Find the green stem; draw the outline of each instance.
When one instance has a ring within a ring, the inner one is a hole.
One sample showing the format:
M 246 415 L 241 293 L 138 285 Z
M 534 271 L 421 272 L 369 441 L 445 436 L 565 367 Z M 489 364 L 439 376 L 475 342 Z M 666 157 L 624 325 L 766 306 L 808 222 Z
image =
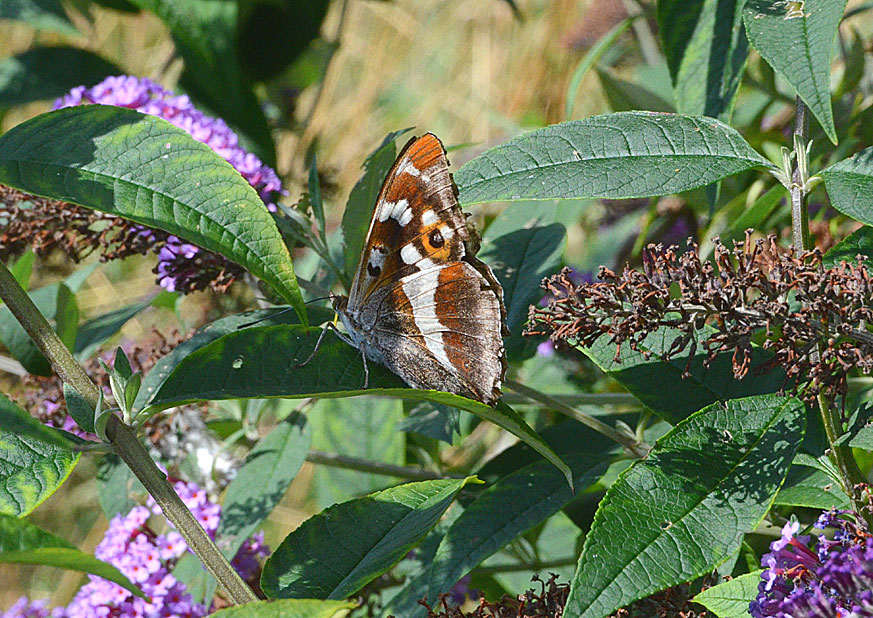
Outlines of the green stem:
M 581 412 L 535 389 L 526 386 L 516 381 L 507 379 L 503 382 L 507 387 L 528 398 L 565 415 L 591 428 L 621 445 L 634 457 L 641 458 L 647 454 L 651 447 L 643 442 L 639 442 L 632 436 L 624 434 L 590 415 Z
M 817 398 L 819 410 L 827 439 L 830 446 L 828 454 L 840 474 L 844 492 L 850 497 L 855 511 L 865 517 L 869 524 L 873 523 L 867 502 L 857 488 L 867 483 L 858 466 L 851 449 L 847 443 L 836 444 L 843 432 L 836 412 L 825 395 L 819 394 Z
M 432 480 L 451 478 L 455 478 L 454 475 L 444 475 L 420 468 L 388 464 L 371 460 L 314 450 L 310 450 L 305 459 L 309 462 L 326 466 L 351 470 L 417 481 Z
M 847 444 L 838 442 L 844 433 L 839 412 L 826 396 L 819 394 L 817 398 L 819 410 L 829 447 L 828 452 L 829 457 L 839 472 L 844 490 L 852 501 L 855 511 L 868 520 L 871 516 L 868 505 L 856 488 L 867 482 L 858 466 L 851 449 Z M 802 139 L 795 139 L 795 166 L 792 174 L 790 191 L 791 197 L 792 227 L 793 245 L 796 252 L 800 253 L 811 249 L 808 220 L 806 179 L 801 173 L 800 158 L 808 155 L 797 146 L 805 147 L 808 139 L 809 127 L 809 110 L 801 98 L 797 96 L 794 135 Z M 821 357 L 817 350 L 811 356 L 812 362 L 818 362 Z
M 131 469 L 198 557 L 227 593 L 232 603 L 241 604 L 258 600 L 256 596 L 224 557 L 176 493 L 164 474 L 157 467 L 131 428 L 114 415 L 109 415 L 106 434 L 116 453 Z M 53 369 L 62 380 L 77 390 L 92 408 L 96 408 L 100 395 L 99 387 L 93 383 L 4 264 L 0 261 L 0 297 L 51 364 Z

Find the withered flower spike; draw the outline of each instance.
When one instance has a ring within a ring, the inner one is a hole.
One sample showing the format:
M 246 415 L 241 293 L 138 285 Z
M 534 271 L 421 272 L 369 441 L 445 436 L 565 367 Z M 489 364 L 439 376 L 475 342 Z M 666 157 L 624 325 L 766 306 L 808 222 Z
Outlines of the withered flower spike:
M 824 268 L 818 250 L 800 253 L 778 247 L 775 236 L 754 240 L 749 230 L 744 241 L 734 243 L 732 251 L 717 239 L 712 262 L 701 263 L 696 247 L 679 255 L 677 248 L 651 244 L 643 252 L 643 272 L 626 267 L 620 275 L 601 267 L 597 283 L 573 283 L 567 269 L 543 282 L 551 297 L 547 307 L 531 307 L 529 334 L 544 334 L 573 346 L 590 346 L 603 335 L 616 345 L 615 361 L 620 363 L 622 344 L 637 352 L 648 335 L 660 328 L 668 327 L 679 331 L 663 358 L 667 361 L 687 351 L 689 359 L 684 372 L 686 378 L 698 346 L 705 350 L 704 366 L 708 366 L 719 353 L 731 352 L 735 379 L 780 367 L 786 373 L 786 383 L 809 401 L 822 392 L 832 400 L 847 393 L 847 374 L 856 370 L 869 374 L 873 366 L 873 333 L 867 329 L 873 320 L 873 285 L 861 255 L 855 262 Z M 752 368 L 753 339 L 757 336 L 764 336 L 763 347 L 773 353 L 771 359 Z M 711 333 L 697 340 L 704 324 L 711 326 Z

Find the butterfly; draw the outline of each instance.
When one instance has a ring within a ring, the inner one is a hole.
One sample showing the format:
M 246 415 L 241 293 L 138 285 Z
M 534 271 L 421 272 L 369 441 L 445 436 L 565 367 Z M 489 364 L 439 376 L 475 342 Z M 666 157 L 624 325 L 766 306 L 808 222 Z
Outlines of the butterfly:
M 436 136 L 429 133 L 409 141 L 403 148 L 382 185 L 348 296 L 333 296 L 333 305 L 349 335 L 343 339 L 360 350 L 366 367 L 367 359 L 383 364 L 414 388 L 439 390 L 464 395 L 492 405 L 498 400 L 506 364 L 502 337 L 506 332 L 502 288 L 490 268 L 476 257 L 480 239 L 460 207 L 444 147 Z

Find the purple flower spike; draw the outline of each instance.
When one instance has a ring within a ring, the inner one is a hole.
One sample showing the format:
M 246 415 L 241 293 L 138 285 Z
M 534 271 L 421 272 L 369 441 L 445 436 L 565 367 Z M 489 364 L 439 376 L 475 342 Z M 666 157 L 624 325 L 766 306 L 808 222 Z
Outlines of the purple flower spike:
M 796 536 L 800 526 L 796 522 L 787 524 L 783 529 L 781 538 L 771 543 L 771 552 L 762 557 L 762 563 L 768 567 L 762 574 L 758 596 L 750 605 L 750 613 L 755 618 L 873 618 L 873 538 L 858 519 L 841 517 L 851 512 L 834 510 L 823 514 L 814 526 L 821 531 L 830 528 L 836 529 L 832 541 L 823 535 L 817 539 L 817 553 L 810 549 L 810 536 Z

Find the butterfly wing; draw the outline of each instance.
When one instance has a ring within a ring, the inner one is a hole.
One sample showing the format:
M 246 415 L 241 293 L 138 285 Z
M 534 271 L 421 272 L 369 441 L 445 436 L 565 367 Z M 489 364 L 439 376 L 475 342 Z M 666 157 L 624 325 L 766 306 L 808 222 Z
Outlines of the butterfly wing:
M 436 136 L 427 134 L 406 144 L 388 175 L 380 193 L 346 309 L 363 331 L 368 331 L 367 344 L 385 364 L 415 388 L 429 388 L 468 395 L 490 404 L 497 400 L 505 366 L 502 338 L 505 314 L 501 288 L 489 267 L 475 257 L 479 240 L 467 226 L 466 218 L 458 203 L 443 146 Z
M 379 195 L 350 292 L 348 305 L 352 308 L 362 304 L 375 288 L 427 267 L 436 262 L 443 263 L 460 260 L 464 254 L 464 243 L 471 241 L 466 225 L 466 218 L 458 205 L 443 146 L 437 137 L 429 133 L 419 138 L 414 138 L 406 144 L 386 177 Z

